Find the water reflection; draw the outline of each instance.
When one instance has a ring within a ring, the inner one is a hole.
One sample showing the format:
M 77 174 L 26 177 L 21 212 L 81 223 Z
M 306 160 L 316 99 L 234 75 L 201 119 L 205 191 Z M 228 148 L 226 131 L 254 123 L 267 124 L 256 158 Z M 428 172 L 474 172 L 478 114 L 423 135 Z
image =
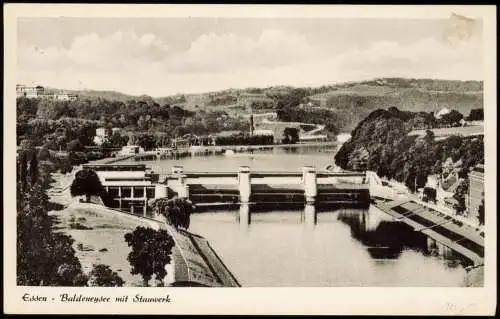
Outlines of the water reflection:
M 442 258 L 448 266 L 454 268 L 461 265 L 465 267 L 472 264 L 471 262 L 448 247 L 437 242 L 423 233 L 414 231 L 413 228 L 401 221 L 394 221 L 386 214 L 371 206 L 370 209 L 364 211 L 348 209 L 342 209 L 338 211 L 338 220 L 348 225 L 351 231 L 351 236 L 363 244 L 373 259 L 395 259 L 399 257 L 404 250 L 412 250 L 421 253 L 426 256 L 437 257 Z
M 316 208 L 315 206 L 310 204 L 306 204 L 304 209 L 303 214 L 300 215 L 304 217 L 302 217 L 306 227 L 309 229 L 314 229 L 317 222 L 317 217 Z
M 396 222 L 390 221 L 381 216 L 381 213 L 375 210 L 362 211 L 342 210 L 338 212 L 338 220 L 346 224 L 350 227 L 352 237 L 362 243 L 366 248 L 371 257 L 375 259 L 393 259 L 398 258 L 405 247 L 416 249 L 420 249 L 426 246 L 426 241 L 425 235 L 414 232 L 412 228 L 401 222 Z
M 402 286 L 406 287 L 427 286 L 461 286 L 465 273 L 459 257 L 444 246 L 427 239 L 423 234 L 414 232 L 402 223 L 393 221 L 390 216 L 372 207 L 368 209 L 357 209 L 332 207 L 305 207 L 291 203 L 287 205 L 281 203 L 274 205 L 254 205 L 241 208 L 237 205 L 224 211 L 209 209 L 191 216 L 190 231 L 204 236 L 229 268 L 244 286 L 278 287 L 283 286 L 297 287 Z M 252 171 L 299 171 L 305 165 L 315 166 L 318 170 L 332 164 L 334 149 L 313 149 L 299 148 L 294 150 L 276 149 L 265 151 L 256 151 L 252 154 L 238 153 L 233 156 L 190 157 L 178 160 L 143 162 L 157 172 L 170 172 L 173 165 L 183 165 L 185 171 L 238 171 L 240 166 L 249 166 Z M 316 214 L 311 213 L 313 208 Z
M 248 231 L 251 222 L 250 205 L 248 204 L 241 204 L 237 216 L 237 221 L 239 222 L 240 228 L 243 231 Z
M 400 222 L 394 222 L 382 212 L 373 209 L 340 209 L 332 211 L 315 210 L 316 219 L 311 218 L 306 222 L 307 216 L 313 216 L 313 207 L 307 208 L 275 211 L 257 210 L 253 206 L 235 210 L 198 213 L 192 216 L 190 230 L 205 237 L 244 286 L 274 287 L 279 286 L 420 286 L 460 286 L 463 282 L 465 271 L 460 264 L 448 264 L 444 256 L 436 257 L 427 252 L 432 243 L 421 233 L 416 233 Z M 250 216 L 251 224 L 245 222 L 245 216 Z

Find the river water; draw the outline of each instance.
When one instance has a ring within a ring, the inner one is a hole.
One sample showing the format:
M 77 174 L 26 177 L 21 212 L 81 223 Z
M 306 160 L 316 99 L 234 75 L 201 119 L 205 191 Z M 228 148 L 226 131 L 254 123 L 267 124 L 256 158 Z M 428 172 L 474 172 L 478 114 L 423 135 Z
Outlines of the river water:
M 189 230 L 205 237 L 243 286 L 279 287 L 283 286 L 292 287 L 388 286 L 415 287 L 433 286 L 442 287 L 458 287 L 464 285 L 467 261 L 448 249 L 431 248 L 425 235 L 413 231 L 409 226 L 393 220 L 388 215 L 373 207 L 366 209 L 344 208 L 318 212 L 317 224 L 311 227 L 301 221 L 301 211 L 278 209 L 266 212 L 253 212 L 251 225 L 240 224 L 237 220 L 238 211 L 215 211 L 192 214 Z M 293 150 L 275 149 L 231 156 L 192 157 L 176 160 L 141 162 L 158 172 L 165 172 L 175 165 L 183 165 L 185 171 L 235 171 L 242 165 L 261 171 L 269 170 L 300 171 L 303 165 L 312 165 L 321 170 L 333 162 L 334 149 L 301 149 Z

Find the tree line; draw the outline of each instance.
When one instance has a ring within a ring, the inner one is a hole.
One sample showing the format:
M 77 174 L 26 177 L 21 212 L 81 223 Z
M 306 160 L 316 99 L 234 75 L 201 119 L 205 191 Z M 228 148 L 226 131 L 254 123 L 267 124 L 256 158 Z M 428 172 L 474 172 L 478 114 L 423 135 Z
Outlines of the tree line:
M 20 151 L 17 161 L 17 219 L 17 240 L 16 281 L 18 285 L 29 286 L 122 286 L 125 282 L 105 264 L 94 264 L 92 269 L 87 275 L 83 270 L 80 262 L 76 256 L 73 246 L 74 239 L 70 236 L 54 231 L 54 227 L 57 222 L 53 217 L 49 216 L 48 211 L 55 209 L 62 209 L 58 205 L 50 202 L 46 192 L 53 181 L 51 174 L 61 169 L 57 162 L 49 159 L 41 160 L 38 156 L 36 149 L 28 147 Z
M 126 282 L 106 264 L 95 264 L 89 273 L 85 273 L 73 247 L 74 240 L 71 236 L 55 231 L 54 226 L 59 222 L 47 214 L 51 210 L 64 208 L 49 201 L 47 191 L 53 181 L 51 174 L 64 169 L 54 158 L 39 159 L 40 151 L 28 144 L 20 150 L 17 160 L 17 208 L 17 241 L 16 280 L 18 285 L 33 286 L 123 286 Z M 125 240 L 131 248 L 128 258 L 131 265 L 131 274 L 141 274 L 146 286 L 154 273 L 159 286 L 163 284 L 163 280 L 166 275 L 165 265 L 170 262 L 170 255 L 174 244 L 173 240 L 166 230 L 157 231 L 149 228 L 137 227 L 134 231 L 125 235 Z M 178 229 L 188 230 L 190 217 L 194 207 L 188 200 L 176 198 L 158 200 L 154 208 L 156 213 L 165 217 L 165 222 Z M 92 195 L 105 196 L 105 191 L 95 171 L 85 169 L 78 172 L 71 186 L 71 196 L 85 195 L 88 201 Z
M 42 99 L 31 99 L 19 97 L 16 104 L 17 116 L 17 145 L 24 139 L 31 139 L 38 147 L 49 142 L 53 148 L 65 148 L 68 142 L 77 139 L 85 146 L 93 146 L 96 127 L 118 128 L 133 135 L 143 135 L 147 133 L 154 135 L 157 140 L 156 133 L 160 133 L 169 140 L 189 133 L 200 135 L 214 133 L 226 130 L 235 130 L 247 125 L 247 120 L 236 117 L 231 117 L 225 112 L 220 111 L 208 112 L 201 110 L 194 112 L 186 110 L 179 106 L 170 104 L 160 105 L 149 97 L 125 102 L 108 100 L 101 98 L 81 98 L 74 101 L 58 101 Z M 113 138 L 108 144 L 115 146 L 124 144 L 124 140 Z

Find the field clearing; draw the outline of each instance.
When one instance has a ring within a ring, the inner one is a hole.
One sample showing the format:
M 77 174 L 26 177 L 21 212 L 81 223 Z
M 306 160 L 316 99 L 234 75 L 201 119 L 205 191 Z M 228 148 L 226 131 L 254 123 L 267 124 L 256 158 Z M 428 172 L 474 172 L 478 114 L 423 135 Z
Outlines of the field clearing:
M 455 135 L 462 136 L 484 135 L 484 125 L 475 125 L 473 126 L 443 128 L 431 129 L 432 133 L 433 131 L 436 137 L 443 137 Z M 414 130 L 407 134 L 410 136 L 425 136 L 427 130 Z
M 463 95 L 482 96 L 483 92 L 481 91 L 452 91 L 426 90 L 419 88 L 398 87 L 367 85 L 357 85 L 352 87 L 335 89 L 328 92 L 314 95 L 310 98 L 317 99 L 327 99 L 331 97 L 342 95 L 369 96 L 404 96 L 417 93 L 435 95 Z
M 326 99 L 333 96 L 342 95 L 349 95 L 372 96 L 381 96 L 392 95 L 403 90 L 400 88 L 396 89 L 388 86 L 383 86 L 361 85 L 357 85 L 353 87 L 345 88 L 335 89 L 331 91 L 311 96 L 313 98 Z

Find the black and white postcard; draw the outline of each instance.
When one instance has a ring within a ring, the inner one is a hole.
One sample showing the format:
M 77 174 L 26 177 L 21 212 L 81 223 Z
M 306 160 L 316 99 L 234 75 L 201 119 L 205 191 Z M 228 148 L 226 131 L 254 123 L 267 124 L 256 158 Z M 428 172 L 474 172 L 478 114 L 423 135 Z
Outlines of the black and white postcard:
M 4 9 L 4 280 L 5 312 L 21 314 L 400 314 L 457 315 L 494 314 L 496 298 L 496 15 L 495 6 L 198 5 L 81 4 L 77 5 L 7 4 Z

